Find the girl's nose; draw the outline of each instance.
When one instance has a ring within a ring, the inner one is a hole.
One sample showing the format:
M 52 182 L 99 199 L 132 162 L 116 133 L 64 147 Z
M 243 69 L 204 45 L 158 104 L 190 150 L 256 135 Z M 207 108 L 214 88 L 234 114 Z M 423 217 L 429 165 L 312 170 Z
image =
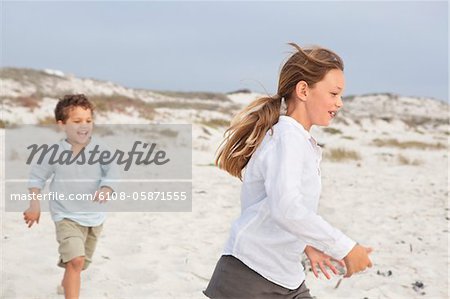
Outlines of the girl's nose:
M 339 97 L 337 102 L 336 105 L 338 108 L 342 108 L 343 106 L 344 105 L 341 97 Z

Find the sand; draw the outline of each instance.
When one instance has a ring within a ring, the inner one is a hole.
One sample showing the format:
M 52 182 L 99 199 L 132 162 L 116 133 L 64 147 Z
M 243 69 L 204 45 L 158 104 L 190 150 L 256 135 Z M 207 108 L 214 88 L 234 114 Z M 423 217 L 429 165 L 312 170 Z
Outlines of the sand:
M 307 284 L 315 298 L 448 298 L 448 276 L 449 272 L 448 241 L 449 208 L 448 203 L 448 148 L 435 149 L 403 148 L 392 146 L 376 146 L 371 143 L 375 138 L 448 144 L 448 123 L 434 128 L 425 126 L 409 128 L 394 116 L 391 122 L 355 114 L 347 115 L 346 122 L 337 122 L 331 126 L 342 133 L 328 133 L 313 127 L 312 134 L 324 147 L 324 158 L 322 162 L 322 191 L 319 212 L 324 218 L 360 243 L 375 248 L 371 256 L 374 266 L 365 273 L 346 279 L 335 276 L 330 280 L 316 278 L 307 270 Z M 213 166 L 215 151 L 225 127 L 207 127 L 196 123 L 193 128 L 193 201 L 192 212 L 133 213 L 117 212 L 109 214 L 90 268 L 82 274 L 81 298 L 204 298 L 201 292 L 206 286 L 227 238 L 232 221 L 240 214 L 240 181 Z M 3 197 L 1 203 L 1 298 L 63 298 L 55 293 L 64 271 L 56 266 L 58 256 L 54 228 L 49 213 L 42 213 L 40 224 L 28 229 L 19 212 L 4 212 Z M 187 113 L 180 109 L 172 112 L 168 109 L 160 117 L 160 121 L 175 122 L 185 116 L 183 123 L 206 117 L 208 112 L 202 111 L 203 117 L 194 110 Z M 328 154 L 333 147 L 356 151 L 361 156 L 359 160 L 332 161 Z M 7 119 L 21 118 L 22 112 L 16 109 Z M 2 141 L 1 160 L 4 161 L 4 130 L 0 130 Z M 366 111 L 363 103 L 358 109 L 354 101 L 354 111 Z M 418 163 L 401 163 L 399 156 Z M 126 123 L 130 118 L 123 119 L 121 114 L 113 118 Z M 401 105 L 412 105 L 398 102 L 396 108 L 401 110 Z M 2 180 L 6 171 L 2 162 Z M 139 124 L 146 119 L 134 118 Z M 212 111 L 211 117 L 220 118 Z
M 322 178 L 323 188 L 319 212 L 323 217 L 362 244 L 373 247 L 373 268 L 366 272 L 341 281 L 338 288 L 334 288 L 341 278 L 336 276 L 329 281 L 324 278 L 316 279 L 309 271 L 307 275 L 307 284 L 315 298 L 447 298 L 448 244 L 447 166 L 448 156 L 446 150 L 402 150 L 402 154 L 421 159 L 422 165 L 400 165 L 379 154 L 386 150 L 360 144 L 353 140 L 337 141 L 322 135 L 321 140 L 326 147 L 337 146 L 353 147 L 361 154 L 361 161 L 331 162 L 324 157 L 322 164 Z M 231 223 L 239 214 L 239 181 L 213 166 L 214 151 L 221 134 L 217 134 L 208 147 L 193 152 L 193 212 L 173 213 L 109 213 L 91 267 L 82 274 L 81 298 L 202 298 L 202 291 L 206 286 L 227 237 Z M 48 213 L 43 213 L 39 225 L 27 229 L 20 213 L 6 212 L 2 211 L 2 298 L 62 298 L 56 294 L 56 286 L 64 272 L 56 266 L 57 250 L 53 224 Z M 424 287 L 414 289 L 415 283 Z

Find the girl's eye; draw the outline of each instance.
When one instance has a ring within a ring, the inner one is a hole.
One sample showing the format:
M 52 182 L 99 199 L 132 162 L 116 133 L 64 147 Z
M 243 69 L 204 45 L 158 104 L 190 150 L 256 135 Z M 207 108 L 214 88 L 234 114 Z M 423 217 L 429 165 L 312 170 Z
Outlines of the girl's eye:
M 330 93 L 334 96 L 337 96 L 339 94 L 337 93 Z

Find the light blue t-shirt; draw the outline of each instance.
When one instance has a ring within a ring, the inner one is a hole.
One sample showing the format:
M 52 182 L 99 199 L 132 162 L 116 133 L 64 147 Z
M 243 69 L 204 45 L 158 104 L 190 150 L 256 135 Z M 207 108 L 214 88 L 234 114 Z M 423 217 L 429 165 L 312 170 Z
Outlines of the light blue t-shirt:
M 84 226 L 97 226 L 103 223 L 106 217 L 106 213 L 99 207 L 99 203 L 91 200 L 75 200 L 76 197 L 80 198 L 84 196 L 87 198 L 92 195 L 102 186 L 107 186 L 115 190 L 113 186 L 113 172 L 110 165 L 103 165 L 99 163 L 87 163 L 89 156 L 89 151 L 94 150 L 95 146 L 98 145 L 97 150 L 102 151 L 107 150 L 107 147 L 94 138 L 92 136 L 90 141 L 86 146 L 84 150 L 85 154 L 85 161 L 80 157 L 76 160 L 84 163 L 77 164 L 76 162 L 70 165 L 50 164 L 49 162 L 52 155 L 48 152 L 40 164 L 35 163 L 39 159 L 40 152 L 34 159 L 34 163 L 30 171 L 29 188 L 39 188 L 42 192 L 48 179 L 53 175 L 53 177 L 49 186 L 49 191 L 64 195 L 64 200 L 53 200 L 49 201 L 50 209 L 52 220 L 56 222 L 66 218 L 70 219 Z M 55 156 L 58 157 L 62 151 L 71 151 L 72 146 L 64 138 L 55 144 L 59 146 Z M 71 196 L 72 200 L 68 200 Z

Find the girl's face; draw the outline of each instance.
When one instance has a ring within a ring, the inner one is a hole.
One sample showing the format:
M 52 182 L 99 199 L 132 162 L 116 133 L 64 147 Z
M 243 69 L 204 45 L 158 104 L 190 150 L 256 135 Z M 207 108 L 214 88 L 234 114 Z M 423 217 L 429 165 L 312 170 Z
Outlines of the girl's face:
M 68 142 L 73 145 L 86 145 L 89 141 L 92 134 L 93 125 L 92 118 L 92 110 L 77 106 L 72 108 L 69 112 L 69 116 L 65 123 L 58 121 L 58 123 L 65 132 L 67 137 Z
M 323 80 L 316 83 L 312 88 L 308 88 L 307 100 L 305 103 L 307 116 L 311 125 L 328 126 L 333 118 L 335 117 L 335 113 L 342 108 L 343 104 L 341 97 L 345 86 L 345 80 L 343 72 L 338 69 L 333 69 L 328 71 Z

